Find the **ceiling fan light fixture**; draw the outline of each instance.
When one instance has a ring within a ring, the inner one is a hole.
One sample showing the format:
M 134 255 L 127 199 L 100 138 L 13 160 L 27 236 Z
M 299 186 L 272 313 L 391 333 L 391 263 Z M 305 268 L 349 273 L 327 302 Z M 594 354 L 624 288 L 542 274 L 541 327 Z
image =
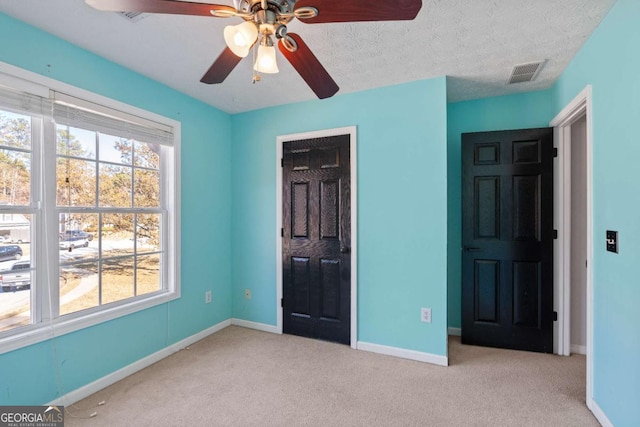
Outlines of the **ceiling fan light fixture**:
M 226 46 L 200 80 L 204 84 L 221 84 L 240 62 L 253 49 L 253 83 L 260 80 L 260 73 L 279 73 L 272 37 L 276 37 L 279 51 L 320 99 L 329 98 L 339 91 L 339 87 L 300 36 L 294 33 L 289 34 L 286 25 L 294 19 L 310 24 L 391 21 L 405 21 L 415 19 L 422 6 L 423 0 L 357 0 L 342 2 L 334 0 L 233 0 L 234 7 L 226 5 L 180 0 L 84 0 L 86 4 L 98 10 L 117 12 L 135 12 L 216 17 L 221 18 L 237 17 L 244 20 L 242 24 L 224 27 L 224 38 Z
M 243 58 L 247 56 L 251 48 L 258 36 L 258 30 L 255 24 L 249 20 L 234 26 L 226 26 L 224 30 L 224 38 L 227 45 L 232 52 L 236 55 Z
M 258 48 L 257 57 L 254 66 L 254 70 L 258 72 L 272 74 L 278 73 L 279 71 L 276 60 L 276 50 L 269 36 L 265 35 L 262 42 Z

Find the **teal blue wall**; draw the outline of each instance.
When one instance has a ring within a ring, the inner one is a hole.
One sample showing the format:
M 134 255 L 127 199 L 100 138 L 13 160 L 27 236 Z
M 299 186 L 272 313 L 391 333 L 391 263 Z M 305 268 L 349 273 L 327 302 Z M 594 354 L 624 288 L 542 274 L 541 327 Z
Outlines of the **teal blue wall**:
M 639 267 L 640 255 L 640 181 L 637 174 L 640 155 L 640 138 L 635 126 L 640 120 L 640 24 L 640 0 L 618 0 L 608 15 L 567 68 L 553 88 L 556 113 L 571 101 L 587 84 L 591 84 L 593 92 L 593 215 L 594 251 L 593 256 L 594 400 L 616 427 L 637 426 L 640 422 L 640 324 L 637 318 L 640 296 Z M 619 231 L 620 251 L 617 255 L 605 251 L 605 233 L 607 229 Z
M 0 405 L 15 404 L 42 404 L 121 368 L 186 337 L 231 317 L 230 211 L 230 119 L 229 115 L 9 17 L 0 13 L 0 40 L 6 41 L 0 49 L 0 61 L 44 75 L 174 119 L 182 122 L 182 298 L 172 302 L 31 346 L 0 355 Z M 204 291 L 213 290 L 213 303 L 204 305 Z
M 358 340 L 446 356 L 446 195 L 446 79 L 440 78 L 362 92 L 337 96 L 331 99 L 283 106 L 232 116 L 232 201 L 233 205 L 232 236 L 233 315 L 238 318 L 276 325 L 276 185 L 276 136 L 353 125 L 357 125 L 358 169 Z M 420 307 L 432 307 L 433 324 L 420 323 Z M 244 288 L 251 288 L 252 300 L 244 299 Z
M 525 128 L 548 127 L 552 114 L 553 100 L 551 90 L 542 91 L 468 101 L 448 104 L 447 142 L 448 186 L 448 196 L 447 200 L 448 218 L 448 326 L 454 328 L 461 328 L 461 178 L 461 133 Z
M 633 125 L 640 116 L 640 24 L 640 1 L 618 0 L 611 12 L 585 44 L 553 88 L 547 91 L 445 105 L 445 79 L 436 79 L 237 115 L 230 116 L 80 49 L 0 14 L 1 39 L 21 42 L 4 44 L 0 50 L 0 60 L 180 120 L 183 124 L 182 241 L 183 299 L 0 356 L 0 404 L 39 404 L 70 391 L 224 319 L 234 317 L 275 325 L 275 139 L 277 135 L 353 125 L 358 126 L 359 236 L 359 340 L 438 354 L 446 354 L 445 326 L 460 326 L 459 300 L 460 194 L 460 132 L 543 126 L 589 83 L 593 86 L 594 278 L 594 401 L 616 426 L 636 425 L 640 417 L 640 323 L 635 321 L 636 304 L 640 299 L 637 268 L 640 255 L 639 186 L 635 171 L 640 148 Z M 619 230 L 621 243 L 618 255 L 603 251 L 604 230 Z M 432 306 L 434 323 L 429 325 L 418 322 L 420 306 Z M 201 294 L 213 288 L 215 302 L 205 307 Z M 252 300 L 244 300 L 243 289 L 252 289 Z

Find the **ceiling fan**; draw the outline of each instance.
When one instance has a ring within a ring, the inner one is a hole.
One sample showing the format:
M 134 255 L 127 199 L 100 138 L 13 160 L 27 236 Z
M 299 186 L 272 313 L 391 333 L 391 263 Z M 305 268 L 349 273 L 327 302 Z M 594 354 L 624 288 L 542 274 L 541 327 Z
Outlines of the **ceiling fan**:
M 408 20 L 414 19 L 422 6 L 422 0 L 234 0 L 235 7 L 223 5 L 170 0 L 84 0 L 87 4 L 98 10 L 118 12 L 139 12 L 190 15 L 224 18 L 239 17 L 245 21 L 240 24 L 225 27 L 224 36 L 227 46 L 204 75 L 200 81 L 209 84 L 222 83 L 240 61 L 247 56 L 254 45 L 258 42 L 257 55 L 254 64 L 254 82 L 260 80 L 259 73 L 277 73 L 276 53 L 273 44 L 273 36 L 278 40 L 278 47 L 283 56 L 287 59 L 313 91 L 321 99 L 331 97 L 339 90 L 338 86 L 300 36 L 294 33 L 288 33 L 286 25 L 294 18 L 308 24 L 321 23 Z

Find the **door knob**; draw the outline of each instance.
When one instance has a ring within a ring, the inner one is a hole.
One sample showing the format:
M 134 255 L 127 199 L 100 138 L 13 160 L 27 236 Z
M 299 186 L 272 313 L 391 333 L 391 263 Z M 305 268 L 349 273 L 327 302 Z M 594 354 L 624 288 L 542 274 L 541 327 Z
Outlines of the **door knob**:
M 346 254 L 350 252 L 350 248 L 347 246 L 341 246 L 340 249 L 340 253 Z

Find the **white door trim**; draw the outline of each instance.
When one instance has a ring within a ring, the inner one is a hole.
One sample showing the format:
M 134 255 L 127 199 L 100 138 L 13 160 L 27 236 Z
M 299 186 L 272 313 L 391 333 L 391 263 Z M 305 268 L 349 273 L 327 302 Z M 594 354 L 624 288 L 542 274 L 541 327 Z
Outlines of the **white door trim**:
M 356 126 L 345 127 L 301 133 L 278 136 L 276 142 L 276 264 L 277 295 L 276 293 L 277 330 L 281 335 L 283 327 L 283 310 L 281 306 L 281 300 L 283 296 L 282 243 L 281 230 L 282 226 L 282 197 L 283 171 L 281 165 L 281 161 L 283 154 L 283 142 L 350 134 L 350 160 L 351 244 L 351 309 L 350 332 L 350 342 L 351 348 L 355 349 L 357 342 L 357 256 L 357 166 L 357 137 Z
M 587 315 L 586 358 L 586 404 L 593 411 L 593 270 L 593 174 L 592 163 L 593 159 L 592 112 L 592 87 L 588 84 L 549 124 L 553 127 L 559 156 L 555 165 L 554 194 L 554 223 L 558 233 L 558 239 L 554 247 L 554 309 L 558 312 L 557 332 L 554 336 L 555 353 L 568 356 L 570 352 L 570 244 L 571 217 L 570 206 L 571 183 L 570 179 L 571 145 L 570 126 L 578 119 L 586 114 L 586 186 L 587 210 L 586 214 L 587 230 L 587 261 L 586 284 L 587 292 L 586 311 Z

